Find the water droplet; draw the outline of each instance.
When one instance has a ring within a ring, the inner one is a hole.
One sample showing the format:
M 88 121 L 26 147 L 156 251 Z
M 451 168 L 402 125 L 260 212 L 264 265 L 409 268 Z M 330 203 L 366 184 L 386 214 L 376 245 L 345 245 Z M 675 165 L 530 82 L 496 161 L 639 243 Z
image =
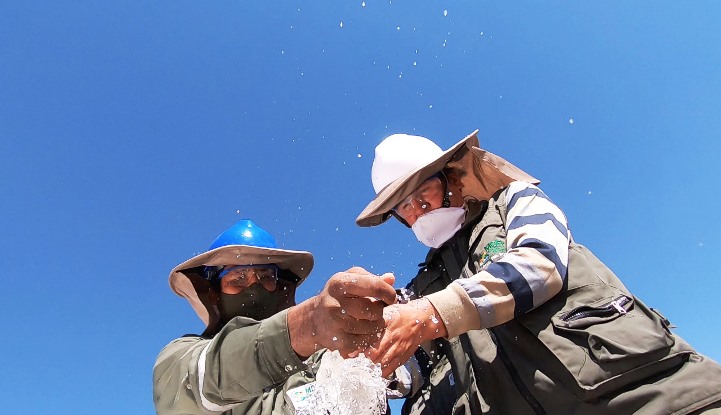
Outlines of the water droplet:
M 568 124 L 574 124 L 574 119 L 572 118 L 570 118 L 568 122 L 570 123 Z
M 444 10 L 443 14 L 445 18 L 448 14 L 447 8 L 446 10 Z
M 343 22 L 341 21 L 339 25 L 341 29 L 342 27 L 343 29 Z
M 347 312 L 343 309 L 341 309 L 342 314 L 345 314 Z
M 361 4 L 362 7 L 365 7 L 366 5 L 365 1 L 364 0 Z
M 335 341 L 337 341 L 337 337 L 335 336 L 333 336 L 332 340 Z
M 286 365 L 285 368 L 286 372 L 291 372 L 293 369 L 294 368 L 290 365 Z

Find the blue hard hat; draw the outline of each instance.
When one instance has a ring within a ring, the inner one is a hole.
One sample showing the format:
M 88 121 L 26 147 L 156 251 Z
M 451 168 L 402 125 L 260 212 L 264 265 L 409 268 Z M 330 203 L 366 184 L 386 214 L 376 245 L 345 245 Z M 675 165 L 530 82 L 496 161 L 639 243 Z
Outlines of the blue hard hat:
M 244 219 L 239 221 L 219 235 L 211 244 L 208 251 L 224 246 L 231 245 L 242 245 L 253 246 L 263 248 L 278 248 L 276 240 L 266 231 L 257 225 L 250 219 Z

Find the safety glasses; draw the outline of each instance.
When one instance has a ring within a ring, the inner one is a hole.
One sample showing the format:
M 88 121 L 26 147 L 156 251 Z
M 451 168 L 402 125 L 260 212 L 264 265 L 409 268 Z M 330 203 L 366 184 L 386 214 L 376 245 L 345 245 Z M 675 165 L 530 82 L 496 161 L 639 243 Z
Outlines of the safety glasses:
M 410 196 L 409 196 L 394 207 L 393 211 L 404 220 L 408 221 L 411 216 L 415 214 L 418 216 L 429 211 L 440 207 L 443 200 L 444 185 L 441 179 L 437 174 L 424 181 Z
M 218 274 L 217 278 L 221 280 L 221 285 L 225 287 L 230 287 L 240 289 L 244 289 L 256 283 L 260 284 L 264 289 L 270 292 L 274 292 L 277 288 L 278 284 L 278 267 L 274 265 L 270 264 L 268 265 L 247 265 L 227 266 L 222 268 Z

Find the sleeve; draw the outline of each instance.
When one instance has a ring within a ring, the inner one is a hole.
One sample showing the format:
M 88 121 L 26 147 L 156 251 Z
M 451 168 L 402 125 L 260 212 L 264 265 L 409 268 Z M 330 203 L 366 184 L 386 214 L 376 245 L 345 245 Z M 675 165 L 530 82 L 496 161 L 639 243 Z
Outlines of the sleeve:
M 291 348 L 287 324 L 287 310 L 259 322 L 244 318 L 234 318 L 212 339 L 197 337 L 183 337 L 172 342 L 163 349 L 157 359 L 153 371 L 154 401 L 157 413 L 162 415 L 194 413 L 205 414 L 216 414 L 228 411 L 238 405 L 261 397 L 264 392 L 272 389 L 287 380 L 289 376 L 306 368 Z
M 481 271 L 469 278 L 456 280 L 445 289 L 427 296 L 446 323 L 450 338 L 476 328 L 492 327 L 506 322 L 541 305 L 560 292 L 566 277 L 570 234 L 565 215 L 537 186 L 523 182 L 513 182 L 506 188 L 506 219 L 504 224 L 506 232 L 506 252 L 494 255 Z

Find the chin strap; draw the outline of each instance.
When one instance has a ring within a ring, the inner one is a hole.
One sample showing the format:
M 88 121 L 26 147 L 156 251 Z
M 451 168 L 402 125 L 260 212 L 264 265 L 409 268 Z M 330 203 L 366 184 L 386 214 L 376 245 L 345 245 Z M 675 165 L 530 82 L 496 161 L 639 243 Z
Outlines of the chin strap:
M 442 203 L 442 207 L 446 208 L 451 206 L 450 196 L 451 194 L 448 190 L 448 180 L 444 172 L 442 171 L 440 172 L 439 172 L 438 176 L 441 180 L 444 186 L 444 195 Z

